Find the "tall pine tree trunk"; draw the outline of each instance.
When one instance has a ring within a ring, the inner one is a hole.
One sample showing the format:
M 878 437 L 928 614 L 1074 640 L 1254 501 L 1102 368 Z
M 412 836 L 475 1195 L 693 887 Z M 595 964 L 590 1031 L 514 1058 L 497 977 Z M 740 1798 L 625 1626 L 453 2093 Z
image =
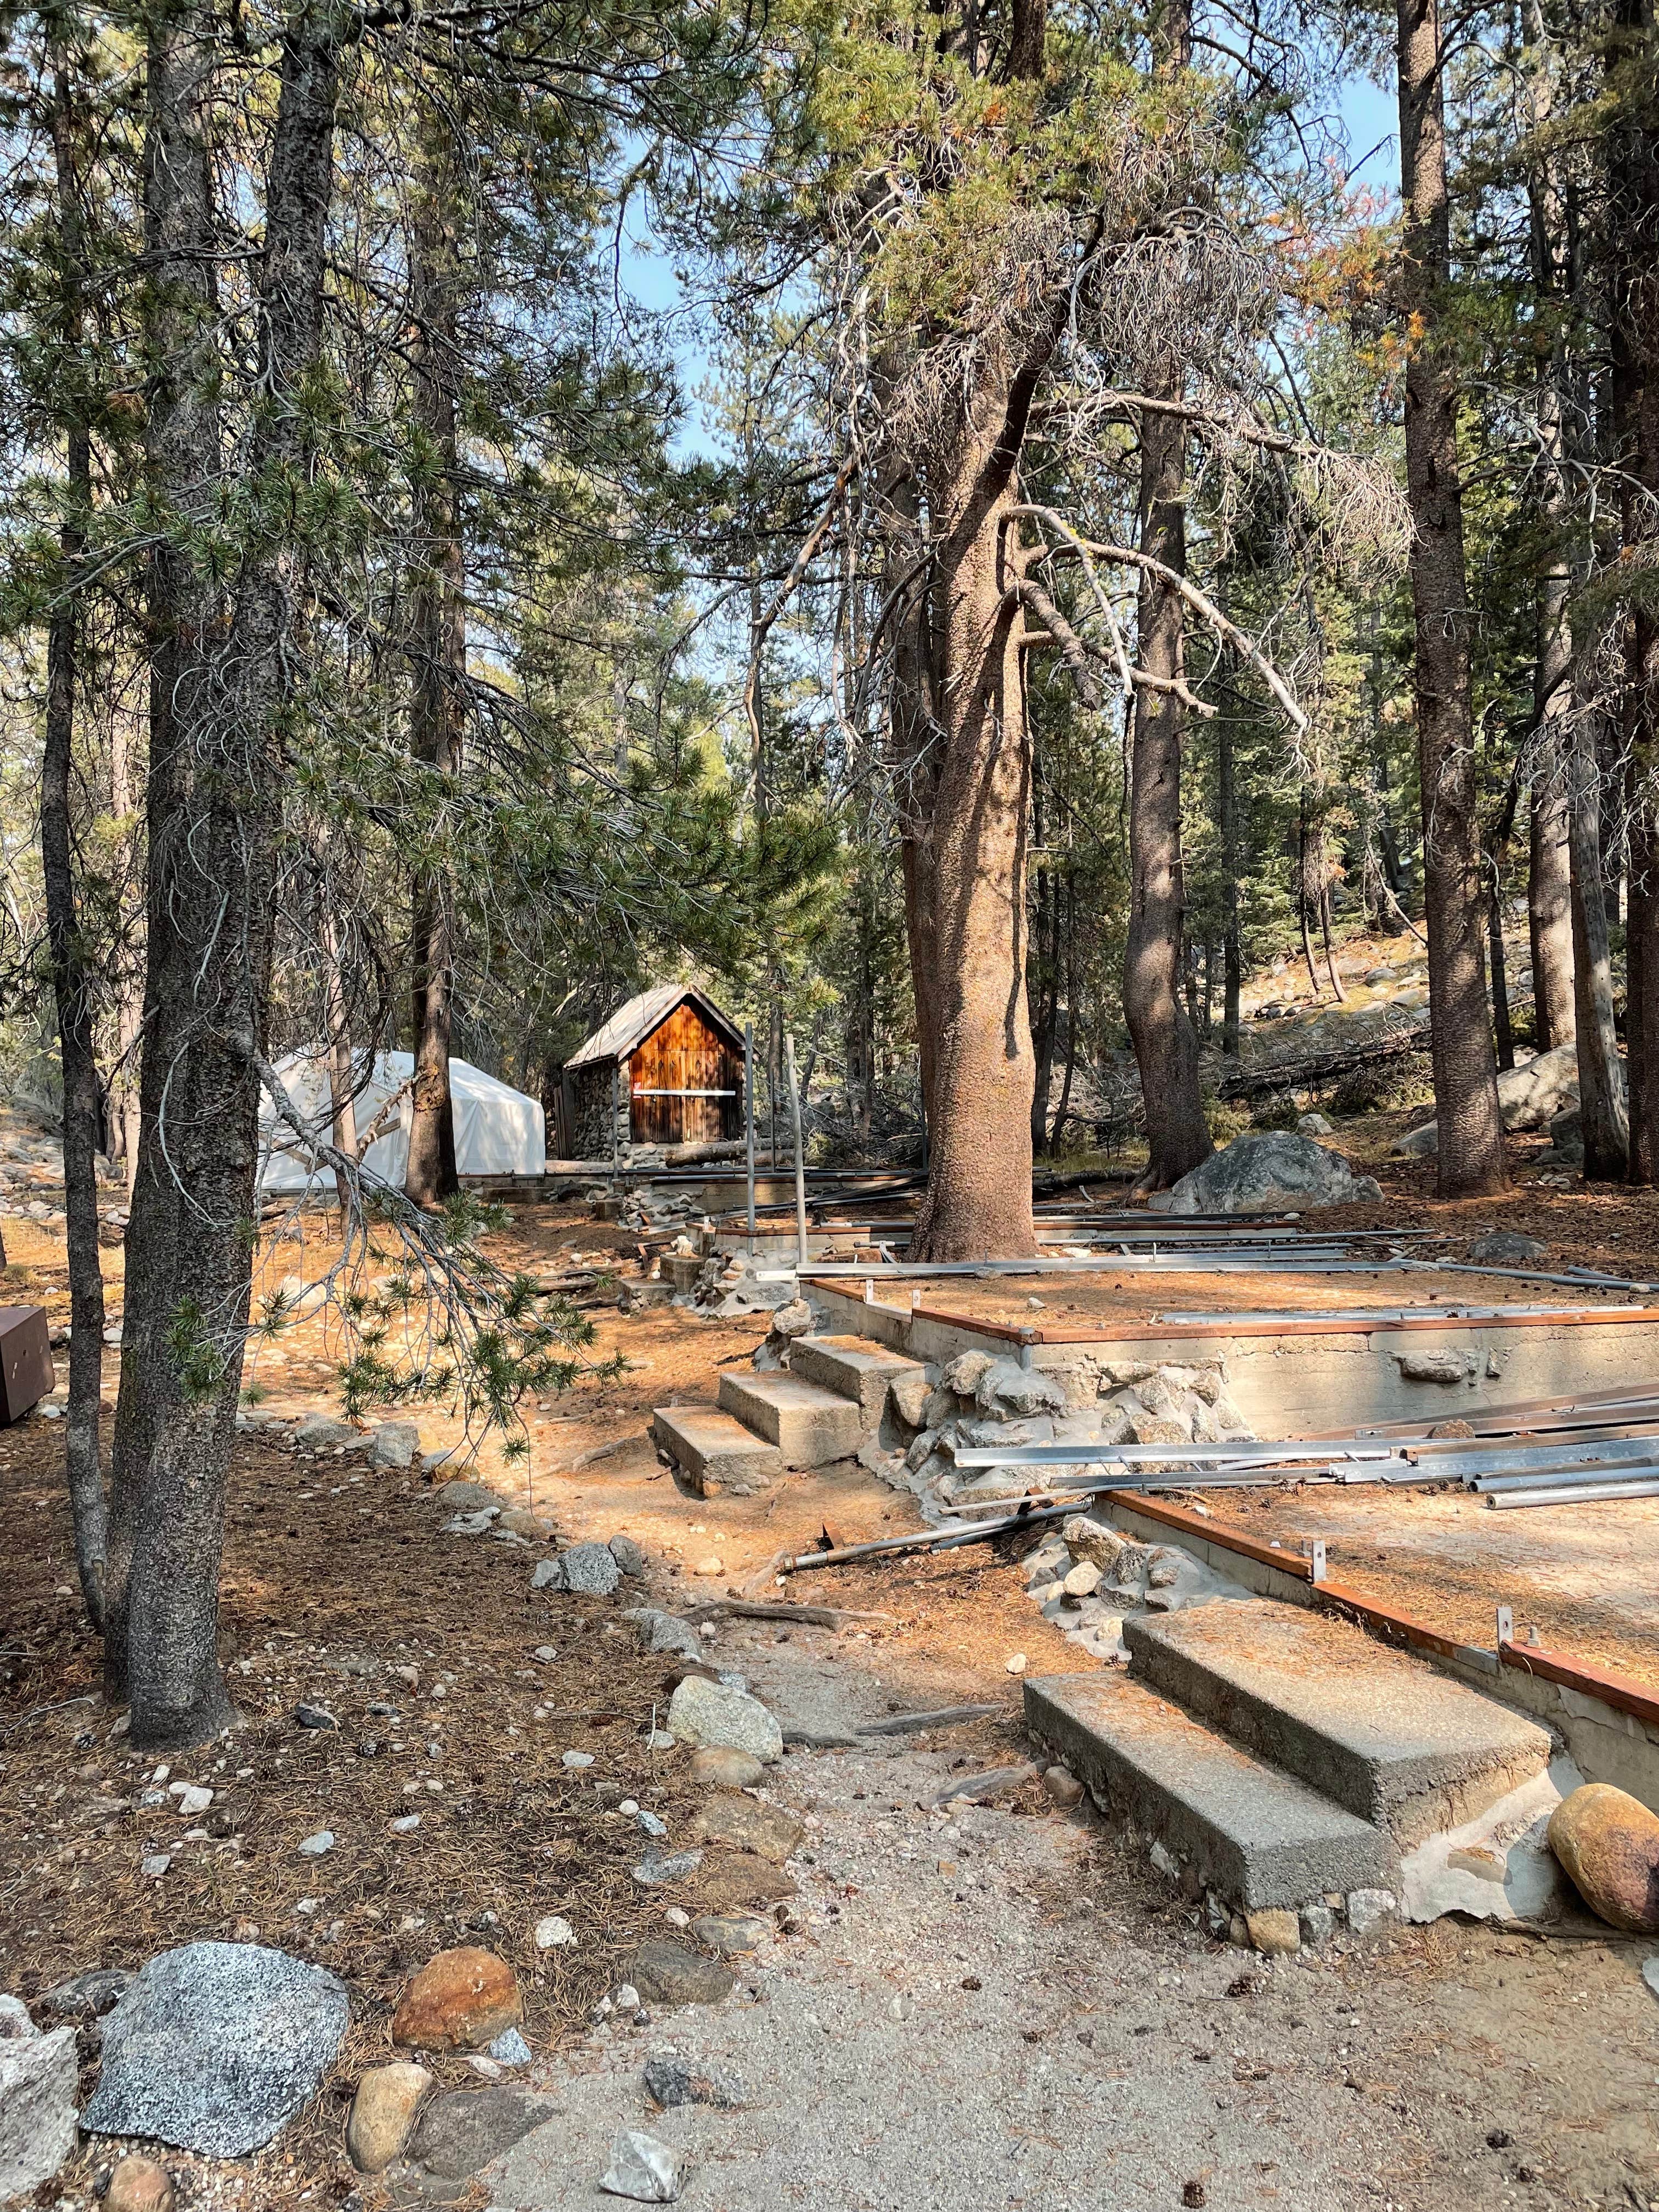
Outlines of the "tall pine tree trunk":
M 84 258 L 71 64 L 60 44 L 52 54 L 52 123 L 62 280 L 58 334 L 64 357 L 66 465 L 60 543 L 62 576 L 49 628 L 40 809 L 41 856 L 63 1081 L 63 1152 L 71 1327 L 64 1440 L 67 1480 L 80 1584 L 89 1618 L 100 1629 L 104 1620 L 107 1515 L 100 1430 L 105 1304 L 100 1257 L 95 1162 L 101 1117 L 92 1005 L 92 978 L 79 914 L 70 811 L 78 658 L 82 609 L 80 590 L 92 495 L 91 449 L 82 377 Z
M 432 154 L 419 180 L 411 248 L 414 416 L 425 456 L 417 501 L 418 550 L 412 617 L 414 670 L 410 714 L 411 755 L 431 778 L 437 799 L 459 774 L 465 665 L 465 567 L 458 486 L 458 433 L 459 277 L 451 166 L 441 155 Z M 428 860 L 416 872 L 412 908 L 414 1079 L 405 1192 L 422 1206 L 436 1206 L 459 1188 L 450 1070 L 453 1019 L 453 885 L 441 862 Z
M 147 819 L 149 933 L 140 1158 L 127 1242 L 126 1330 L 115 1440 L 106 1661 L 111 1695 L 128 1699 L 134 1748 L 182 1747 L 213 1736 L 232 1717 L 216 1652 L 224 1498 L 251 1291 L 258 1099 L 256 1060 L 265 1053 L 282 720 L 290 694 L 299 562 L 285 522 L 307 468 L 307 434 L 298 392 L 319 356 L 340 48 L 336 19 L 325 10 L 298 12 L 285 27 L 265 193 L 264 246 L 252 278 L 257 386 L 244 470 L 259 526 L 242 547 L 230 605 L 192 560 L 189 540 L 222 482 L 216 265 L 228 249 L 216 217 L 214 151 L 209 139 L 218 22 L 180 9 L 154 19 L 147 57 L 145 226 L 149 279 L 146 356 L 155 365 L 146 440 L 151 494 L 169 526 L 153 546 L 147 590 L 153 678 Z
M 1438 0 L 1398 0 L 1398 52 L 1404 239 L 1398 305 L 1410 331 L 1405 404 L 1407 489 L 1414 526 L 1411 567 L 1415 623 L 1415 691 L 1422 809 L 1431 1018 L 1431 1057 L 1438 1127 L 1437 1188 L 1443 1199 L 1490 1194 L 1508 1185 L 1482 954 L 1486 907 L 1475 812 L 1469 623 L 1456 434 L 1457 381 L 1455 362 L 1439 327 L 1452 273 Z
M 1653 105 L 1655 19 L 1651 0 L 1620 0 L 1609 57 L 1619 106 L 1610 133 L 1610 246 L 1613 256 L 1611 366 L 1615 424 L 1620 440 L 1624 562 L 1633 575 L 1650 568 L 1659 535 L 1652 516 L 1659 494 L 1659 133 Z M 1628 1151 L 1630 1179 L 1651 1183 L 1659 1170 L 1659 623 L 1648 592 L 1634 592 L 1624 627 L 1631 826 L 1627 921 L 1627 1042 L 1630 1066 Z

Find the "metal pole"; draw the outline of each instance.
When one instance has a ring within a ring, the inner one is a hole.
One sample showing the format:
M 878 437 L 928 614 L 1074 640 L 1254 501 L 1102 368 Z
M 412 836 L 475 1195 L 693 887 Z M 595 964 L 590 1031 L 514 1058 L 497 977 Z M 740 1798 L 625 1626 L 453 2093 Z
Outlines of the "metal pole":
M 786 1030 L 784 1042 L 786 1066 L 793 1130 L 799 1267 L 805 1268 L 809 1260 L 805 1202 L 805 1173 L 800 1103 L 797 1083 L 793 1035 Z
M 612 1087 L 612 1156 L 613 1175 L 620 1170 L 620 1066 L 613 1064 Z
M 755 1122 L 753 1079 L 753 1022 L 744 1022 L 744 1081 L 747 1198 L 748 1254 L 750 1258 L 754 1257 L 756 1231 L 756 1192 Z

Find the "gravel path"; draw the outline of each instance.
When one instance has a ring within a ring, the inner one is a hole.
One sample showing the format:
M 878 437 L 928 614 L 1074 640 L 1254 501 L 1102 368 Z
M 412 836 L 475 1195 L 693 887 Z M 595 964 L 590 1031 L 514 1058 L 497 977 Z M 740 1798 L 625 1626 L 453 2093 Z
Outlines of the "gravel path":
M 810 1837 L 793 1863 L 800 1933 L 769 1940 L 726 2006 L 659 2014 L 648 2027 L 605 2027 L 543 2079 L 560 2108 L 489 2177 L 500 2207 L 593 2207 L 616 2130 L 640 2126 L 685 2155 L 684 2203 L 712 2212 L 787 2206 L 969 2212 L 1028 2205 L 1057 2212 L 1132 2206 L 1471 2212 L 1516 2205 L 1659 2206 L 1656 2126 L 1659 2010 L 1639 1979 L 1640 1947 L 1538 1943 L 1450 1923 L 1273 1966 L 1213 1942 L 1157 1878 L 1088 1815 L 1025 1817 L 995 1807 L 935 1809 L 965 1739 L 948 1733 L 890 1748 L 790 1754 L 774 1793 L 806 1815 Z M 718 1648 L 791 1723 L 825 1733 L 884 1714 L 903 1680 L 854 1638 L 727 1628 Z M 654 2110 L 641 2081 L 647 2056 L 667 2049 L 738 2073 L 750 2093 L 744 2110 Z M 933 1681 L 906 1704 L 939 1704 Z

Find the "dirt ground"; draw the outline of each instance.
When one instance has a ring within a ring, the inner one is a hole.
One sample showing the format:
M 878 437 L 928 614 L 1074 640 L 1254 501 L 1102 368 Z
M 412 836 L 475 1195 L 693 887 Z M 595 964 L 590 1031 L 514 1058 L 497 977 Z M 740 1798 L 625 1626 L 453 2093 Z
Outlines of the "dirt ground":
M 129 1757 L 97 1691 L 97 1654 L 75 1596 L 58 1425 L 37 1417 L 0 1436 L 0 1510 L 21 1537 L 0 1562 L 0 1984 L 36 2002 L 54 1981 L 93 1965 L 134 1965 L 170 1942 L 250 1932 L 341 1972 L 354 1992 L 354 2031 L 319 2105 L 271 2151 L 239 2167 L 167 2155 L 191 2207 L 376 2202 L 343 2161 L 343 2118 L 356 2072 L 387 2051 L 390 2004 L 406 1974 L 446 1942 L 488 1941 L 520 1970 L 538 2086 L 566 2100 L 557 2160 L 515 2166 L 514 2205 L 592 2205 L 602 2140 L 618 2124 L 679 2136 L 702 2164 L 686 2200 L 712 2212 L 799 2204 L 1091 2207 L 1102 2202 L 1459 2212 L 1522 2205 L 1659 2206 L 1659 2013 L 1638 1975 L 1645 1948 L 1604 1936 L 1544 1943 L 1455 1923 L 1276 1968 L 1228 1950 L 1092 1817 L 1059 1815 L 1034 1786 L 973 1814 L 940 1815 L 933 1802 L 953 1774 L 1023 1759 L 1014 1657 L 1032 1674 L 1074 1670 L 1077 1654 L 1030 1606 L 1018 1564 L 990 1550 L 775 1578 L 777 1555 L 910 1528 L 912 1504 L 860 1471 L 793 1479 L 756 1500 L 684 1496 L 645 1438 L 652 1405 L 713 1395 L 720 1364 L 746 1360 L 764 1326 L 595 1305 L 594 1363 L 621 1352 L 625 1369 L 531 1410 L 528 1463 L 509 1468 L 490 1443 L 459 1471 L 550 1516 L 565 1539 L 630 1533 L 647 1550 L 653 1601 L 681 1607 L 743 1591 L 877 1615 L 836 1629 L 726 1622 L 713 1646 L 806 1735 L 830 1736 L 884 1712 L 971 1700 L 997 1708 L 991 1719 L 890 1749 L 792 1750 L 774 1790 L 812 1822 L 812 1847 L 788 1869 L 800 1893 L 796 1929 L 763 1948 L 728 2008 L 659 2021 L 648 2036 L 589 2024 L 590 2008 L 664 1911 L 763 1902 L 773 1870 L 716 1853 L 681 1891 L 642 1893 L 629 1873 L 639 1839 L 616 1805 L 629 1795 L 682 1831 L 694 1802 L 674 1755 L 649 1754 L 643 1736 L 672 1687 L 672 1663 L 641 1655 L 610 1602 L 530 1592 L 532 1551 L 440 1536 L 443 1510 L 419 1474 L 350 1472 L 246 1433 L 235 1456 L 225 1573 L 223 1650 L 241 1721 L 232 1739 L 170 1772 L 216 1792 L 193 1838 L 149 1762 Z M 1468 1548 L 1479 1512 L 1444 1498 L 1347 1492 L 1230 1498 L 1250 1533 L 1326 1534 L 1336 1572 L 1487 1641 L 1491 1613 Z M 1481 1551 L 1523 1620 L 1533 1588 L 1553 1643 L 1620 1664 L 1655 1624 L 1654 1577 L 1585 1515 L 1575 1556 Z M 738 2062 L 763 2087 L 752 2115 L 649 2115 L 637 2092 L 639 2058 L 665 2034 Z M 553 1206 L 526 1210 L 491 1249 L 535 1273 L 582 1264 L 636 1272 L 636 1237 Z M 263 1413 L 331 1408 L 337 1328 L 318 1317 L 260 1349 L 249 1374 Z M 61 1240 L 11 1222 L 6 1290 L 68 1314 Z M 1626 1196 L 1571 1246 L 1598 1263 L 1652 1237 L 1653 1206 Z M 261 1254 L 262 1282 L 319 1273 L 328 1228 Z M 108 2157 L 94 2147 L 42 2200 L 86 2208 Z M 531 1930 L 550 1911 L 580 1928 L 576 1949 L 538 1954 Z M 1484 1516 L 1506 1547 L 1530 1539 L 1541 1515 Z M 420 1408 L 428 1449 L 461 1441 L 446 1408 Z M 1618 1508 L 1618 1527 L 1659 1532 L 1659 1508 Z M 299 1729 L 300 1700 L 331 1711 L 336 1730 Z M 335 1846 L 313 1860 L 297 1844 L 325 1826 Z M 574 1747 L 599 1762 L 574 1778 L 561 1755 Z M 118 1315 L 119 1247 L 103 1255 Z

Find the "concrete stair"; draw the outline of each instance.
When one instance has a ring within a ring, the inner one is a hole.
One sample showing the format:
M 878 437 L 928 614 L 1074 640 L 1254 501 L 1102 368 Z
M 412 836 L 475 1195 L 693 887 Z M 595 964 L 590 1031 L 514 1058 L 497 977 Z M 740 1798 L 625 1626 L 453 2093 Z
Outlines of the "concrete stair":
M 1549 1764 L 1550 1738 L 1547 1729 L 1405 1654 L 1389 1650 L 1346 1621 L 1291 1605 L 1224 1602 L 1125 1624 L 1133 1674 L 1252 1753 L 1309 1784 L 1408 1849 L 1434 1832 L 1473 1820 Z
M 857 1404 L 866 1429 L 878 1425 L 884 1412 L 890 1384 L 902 1375 L 922 1372 L 921 1364 L 855 1336 L 804 1336 L 793 1340 L 789 1352 L 790 1373 Z
M 859 1403 L 787 1372 L 743 1373 L 729 1370 L 721 1375 L 719 1393 L 720 1407 L 781 1452 L 784 1464 L 793 1469 L 808 1469 L 855 1455 L 862 1437 L 863 1424 Z
M 1398 1887 L 1401 1856 L 1434 1833 L 1473 1820 L 1549 1765 L 1549 1732 L 1517 1713 L 1325 1613 L 1270 1601 L 1220 1601 L 1124 1624 L 1131 1672 L 1027 1679 L 1024 1698 L 1030 1731 L 1064 1759 L 1103 1807 L 1182 1858 L 1203 1885 L 1243 1911 L 1315 1904 L 1324 1893 Z
M 696 1494 L 749 1496 L 769 1489 L 784 1470 L 784 1456 L 780 1450 L 728 1413 L 702 1405 L 678 1405 L 654 1409 L 652 1426 L 656 1443 L 673 1457 Z
M 1201 1884 L 1244 1911 L 1313 1903 L 1325 1892 L 1390 1887 L 1395 1856 L 1384 1833 L 1295 1778 L 1258 1761 L 1164 1698 L 1117 1673 L 1026 1679 L 1025 1717 L 1029 1730 L 1061 1758 L 1102 1804 L 1191 1865 Z

